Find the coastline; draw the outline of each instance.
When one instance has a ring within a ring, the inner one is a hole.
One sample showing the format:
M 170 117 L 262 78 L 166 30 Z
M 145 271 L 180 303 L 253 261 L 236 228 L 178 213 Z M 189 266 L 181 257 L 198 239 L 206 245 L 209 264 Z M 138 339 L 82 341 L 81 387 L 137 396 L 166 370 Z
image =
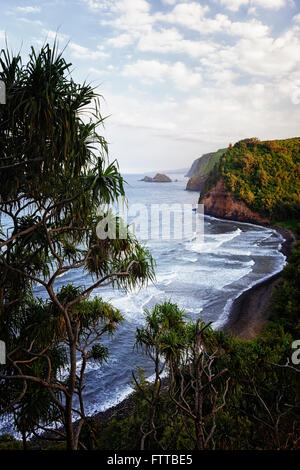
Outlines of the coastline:
M 273 288 L 281 282 L 281 271 L 259 282 L 252 286 L 247 290 L 243 292 L 234 300 L 227 320 L 222 330 L 242 339 L 249 340 L 253 339 L 261 333 L 268 320 L 271 313 L 271 297 Z M 277 231 L 284 239 L 280 251 L 288 259 L 296 240 L 294 235 L 290 230 L 276 226 L 271 226 L 271 228 Z
M 257 283 L 241 293 L 233 302 L 228 318 L 225 324 L 221 329 L 241 339 L 248 340 L 254 339 L 261 333 L 269 318 L 271 311 L 271 296 L 273 288 L 281 282 L 281 271 Z M 103 411 L 97 411 L 89 417 L 95 419 L 97 423 L 100 427 L 104 427 L 110 420 L 115 418 L 120 419 L 129 417 L 133 411 L 134 407 L 134 395 L 132 391 L 128 396 L 115 405 Z M 284 239 L 280 249 L 281 253 L 288 259 L 296 239 L 294 235 L 290 230 L 276 226 L 268 226 L 277 231 Z M 47 436 L 51 436 L 51 432 L 44 434 L 44 439 L 33 438 L 31 442 L 36 449 L 42 449 L 53 443 L 47 440 Z M 167 386 L 167 378 L 163 378 L 163 386 Z
M 261 333 L 270 316 L 271 298 L 272 291 L 275 286 L 281 282 L 281 271 L 257 283 L 241 293 L 233 302 L 228 318 L 225 324 L 221 329 L 239 338 L 247 340 L 253 339 Z M 93 416 L 97 421 L 103 425 L 112 418 L 123 418 L 129 416 L 134 407 L 133 398 L 133 392 L 115 406 L 104 411 L 96 412 Z M 268 226 L 277 231 L 284 239 L 280 249 L 281 253 L 288 259 L 290 255 L 296 239 L 294 235 L 290 230 L 277 226 Z
M 231 307 L 228 319 L 225 324 L 221 329 L 239 338 L 247 340 L 253 339 L 261 333 L 270 316 L 271 298 L 272 291 L 275 286 L 281 282 L 281 271 L 257 283 L 241 293 L 234 301 Z M 104 411 L 95 412 L 93 416 L 97 421 L 103 425 L 112 418 L 121 418 L 129 416 L 134 407 L 133 398 L 133 392 L 120 402 Z M 282 244 L 280 250 L 283 255 L 288 259 L 290 255 L 296 239 L 294 235 L 290 230 L 277 226 L 268 226 L 277 231 L 283 238 Z M 235 219 L 234 222 L 240 222 Z

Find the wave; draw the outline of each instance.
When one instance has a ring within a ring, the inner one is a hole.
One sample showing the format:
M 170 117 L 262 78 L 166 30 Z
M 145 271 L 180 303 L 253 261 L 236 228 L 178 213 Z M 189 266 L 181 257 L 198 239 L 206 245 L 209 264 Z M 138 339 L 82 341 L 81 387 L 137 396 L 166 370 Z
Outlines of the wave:
M 210 253 L 221 247 L 223 244 L 228 242 L 239 236 L 243 231 L 238 228 L 233 232 L 222 234 L 217 234 L 205 235 L 204 240 L 193 242 L 193 240 L 185 245 L 187 250 L 196 252 L 201 253 L 205 252 Z
M 262 282 L 266 281 L 282 271 L 282 269 L 286 263 L 284 263 L 280 268 L 276 270 L 272 273 L 249 284 L 245 288 L 240 291 L 234 296 L 228 299 L 226 303 L 222 313 L 218 319 L 212 325 L 213 328 L 217 330 L 224 326 L 228 320 L 232 306 L 235 300 L 240 297 L 243 293 L 249 290 L 250 290 L 257 285 L 262 283 Z M 286 261 L 286 257 L 284 257 L 285 259 Z

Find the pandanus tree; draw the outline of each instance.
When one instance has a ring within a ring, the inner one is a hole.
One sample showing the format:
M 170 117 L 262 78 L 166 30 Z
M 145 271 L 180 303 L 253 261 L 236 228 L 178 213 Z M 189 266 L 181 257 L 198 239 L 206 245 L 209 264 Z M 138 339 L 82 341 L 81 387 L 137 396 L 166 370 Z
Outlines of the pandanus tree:
M 98 133 L 103 121 L 100 111 L 100 97 L 88 83 L 76 84 L 70 76 L 70 66 L 59 52 L 56 44 L 52 47 L 47 44 L 37 52 L 32 48 L 28 62 L 23 64 L 20 55 L 14 56 L 3 50 L 0 59 L 0 79 L 6 84 L 6 104 L 0 105 L 0 295 L 0 336 L 7 344 L 7 364 L 1 367 L 0 383 L 1 391 L 0 409 L 2 413 L 13 412 L 23 434 L 56 418 L 62 421 L 68 449 L 76 449 L 80 442 L 80 430 L 84 421 L 82 394 L 85 364 L 88 359 L 105 360 L 106 352 L 99 341 L 104 333 L 112 333 L 122 318 L 117 310 L 99 299 L 88 299 L 94 290 L 108 284 L 125 289 L 142 286 L 154 277 L 152 256 L 129 232 L 125 238 L 118 236 L 125 223 L 115 216 L 116 233 L 114 238 L 97 237 L 97 225 L 104 221 L 107 214 L 100 206 L 112 204 L 119 197 L 124 195 L 124 182 L 119 172 L 117 162 L 109 163 L 106 140 Z M 57 279 L 65 274 L 69 279 L 73 272 L 87 270 L 90 276 L 79 286 L 68 285 L 58 290 Z M 74 411 L 74 395 L 77 391 L 79 398 L 79 412 L 80 424 L 75 433 L 72 418 Z M 42 300 L 33 295 L 37 285 L 42 293 Z M 68 371 L 65 377 L 60 373 L 67 364 Z M 81 371 L 75 364 L 81 357 Z
M 165 303 L 155 305 L 152 311 L 145 310 L 145 325 L 141 328 L 137 328 L 136 337 L 136 347 L 144 351 L 150 358 L 153 362 L 155 373 L 154 378 L 154 382 L 150 387 L 150 396 L 143 390 L 133 372 L 133 378 L 137 388 L 142 392 L 146 399 L 148 407 L 148 415 L 146 419 L 142 424 L 140 429 L 142 437 L 140 445 L 141 451 L 146 448 L 150 449 L 154 438 L 157 444 L 159 443 L 156 437 L 157 432 L 156 419 L 157 409 L 160 397 L 162 382 L 162 374 L 168 365 L 171 369 L 175 358 L 179 358 L 183 351 L 185 346 L 185 324 L 184 320 L 185 316 L 184 311 L 170 301 L 163 302 Z
M 143 393 L 148 405 L 148 416 L 141 426 L 141 450 L 145 449 L 146 443 L 150 449 L 153 444 L 165 450 L 166 448 L 159 438 L 159 428 L 164 427 L 168 424 L 173 426 L 175 422 L 180 423 L 173 428 L 173 437 L 174 441 L 184 428 L 196 450 L 215 448 L 214 437 L 217 425 L 217 416 L 225 406 L 230 380 L 228 369 L 219 365 L 218 360 L 220 354 L 219 347 L 213 336 L 210 324 L 206 324 L 199 320 L 195 323 L 191 322 L 185 322 L 185 313 L 177 305 L 170 302 L 155 306 L 152 312 L 145 311 L 146 323 L 144 327 L 137 329 L 136 339 L 137 343 L 152 360 L 155 368 L 155 380 L 147 389 L 143 388 L 133 374 L 137 389 Z M 168 370 L 168 395 L 170 399 L 166 423 L 157 425 L 158 412 L 161 396 L 161 375 L 166 366 Z

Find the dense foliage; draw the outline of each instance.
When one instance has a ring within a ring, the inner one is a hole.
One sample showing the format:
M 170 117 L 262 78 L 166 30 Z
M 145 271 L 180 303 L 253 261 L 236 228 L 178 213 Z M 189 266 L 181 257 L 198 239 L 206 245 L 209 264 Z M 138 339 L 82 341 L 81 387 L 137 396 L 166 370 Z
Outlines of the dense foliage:
M 109 284 L 126 289 L 142 286 L 153 278 L 153 261 L 150 253 L 129 232 L 124 239 L 116 236 L 127 227 L 120 218 L 112 214 L 106 205 L 114 203 L 119 196 L 124 196 L 124 181 L 119 172 L 117 161 L 109 162 L 106 142 L 99 132 L 103 119 L 100 113 L 100 97 L 91 85 L 75 83 L 70 74 L 70 66 L 58 51 L 56 43 L 53 48 L 46 44 L 38 51 L 32 48 L 28 62 L 24 63 L 19 55 L 11 56 L 8 51 L 2 51 L 0 59 L 0 78 L 6 85 L 6 104 L 0 104 L 0 335 L 6 344 L 6 364 L 0 366 L 0 414 L 9 413 L 17 430 L 22 433 L 24 446 L 29 435 L 54 422 L 65 429 L 56 430 L 57 439 L 66 440 L 69 449 L 76 449 L 81 446 L 80 435 L 86 421 L 83 396 L 85 368 L 88 360 L 104 361 L 107 357 L 107 350 L 101 344 L 103 334 L 112 334 L 122 320 L 119 311 L 99 298 L 88 299 L 94 290 Z M 68 284 L 61 287 L 58 277 L 85 269 L 92 275 L 83 286 Z M 97 225 L 101 224 L 105 228 L 109 220 L 116 228 L 115 236 L 98 237 Z M 37 299 L 34 290 L 38 285 L 43 299 Z M 73 420 L 74 413 L 80 421 L 75 430 Z M 80 359 L 81 363 L 79 370 L 76 361 Z M 76 395 L 78 406 L 73 405 Z
M 187 176 L 192 177 L 199 177 L 207 175 L 219 161 L 221 157 L 226 151 L 228 149 L 220 149 L 218 151 L 202 155 L 201 157 L 194 161 L 194 162 L 187 175 Z
M 226 152 L 212 170 L 202 192 L 203 195 L 222 177 L 226 190 L 232 193 L 236 199 L 244 201 L 250 208 L 273 221 L 278 221 L 290 219 L 296 219 L 300 217 L 300 138 L 295 138 L 283 140 L 263 141 L 254 138 L 243 140 L 228 148 Z
M 103 120 L 99 112 L 98 96 L 90 86 L 75 84 L 69 76 L 69 63 L 47 45 L 37 54 L 33 49 L 27 64 L 22 64 L 21 59 L 2 51 L 0 79 L 5 81 L 7 89 L 7 105 L 0 107 L 0 206 L 1 210 L 0 259 L 0 337 L 6 339 L 8 363 L 0 368 L 0 412 L 13 414 L 15 427 L 22 433 L 25 449 L 28 437 L 56 421 L 58 425 L 54 431 L 56 442 L 51 448 L 119 450 L 150 449 L 154 450 L 251 449 L 300 449 L 300 370 L 290 364 L 293 340 L 300 338 L 299 308 L 300 302 L 300 249 L 298 245 L 283 273 L 283 282 L 275 291 L 271 320 L 260 337 L 251 341 L 234 338 L 201 322 L 187 322 L 184 311 L 170 301 L 145 312 L 145 325 L 136 331 L 136 346 L 153 360 L 154 383 L 147 382 L 141 370 L 133 376 L 133 411 L 121 419 L 112 419 L 103 427 L 98 420 L 85 417 L 83 396 L 85 367 L 88 360 L 104 362 L 109 352 L 101 343 L 102 335 L 113 333 L 122 319 L 119 311 L 99 297 L 89 298 L 93 290 L 108 282 L 127 289 L 142 285 L 153 278 L 153 262 L 150 254 L 130 233 L 126 239 L 98 240 L 95 227 L 107 214 L 97 212 L 99 204 L 113 202 L 125 190 L 116 162 L 108 163 L 106 142 L 96 130 Z M 248 139 L 213 154 L 202 162 L 200 170 L 210 174 L 206 184 L 207 190 L 222 176 L 226 188 L 250 207 L 274 220 L 299 219 L 300 138 L 269 142 Z M 65 285 L 58 289 L 55 280 L 72 269 L 88 269 L 95 281 L 89 286 Z M 0 437 L 0 449 L 19 449 L 22 445 L 9 435 Z M 36 298 L 33 291 L 37 284 L 44 288 L 44 299 Z M 122 221 L 116 218 L 116 227 L 122 227 Z M 76 426 L 72 420 L 74 412 L 78 419 Z M 80 406 L 75 410 L 74 395 Z
M 165 330 L 162 334 L 162 362 L 166 361 L 171 371 L 168 379 L 162 380 L 158 394 L 158 380 L 153 383 L 148 383 L 140 372 L 139 380 L 135 384 L 136 391 L 133 397 L 135 411 L 122 419 L 112 419 L 99 434 L 94 445 L 97 449 L 116 450 L 140 449 L 146 435 L 149 450 L 192 450 L 200 448 L 226 450 L 241 450 L 300 449 L 300 372 L 295 368 L 286 367 L 287 359 L 291 358 L 293 336 L 286 330 L 279 320 L 275 320 L 267 326 L 261 337 L 251 341 L 246 341 L 231 337 L 223 332 L 217 332 L 207 327 L 201 333 L 201 349 L 195 356 L 201 359 L 200 371 L 205 372 L 201 377 L 197 376 L 194 347 L 197 336 L 197 325 L 188 323 L 180 327 L 180 342 L 178 324 L 174 330 Z M 174 354 L 164 355 L 163 351 L 166 347 L 166 338 L 168 337 L 178 338 L 179 350 Z M 200 447 L 197 437 L 197 419 L 204 438 Z M 198 400 L 203 404 L 199 415 Z M 149 415 L 152 420 L 149 427 Z M 197 382 L 202 385 L 197 389 Z

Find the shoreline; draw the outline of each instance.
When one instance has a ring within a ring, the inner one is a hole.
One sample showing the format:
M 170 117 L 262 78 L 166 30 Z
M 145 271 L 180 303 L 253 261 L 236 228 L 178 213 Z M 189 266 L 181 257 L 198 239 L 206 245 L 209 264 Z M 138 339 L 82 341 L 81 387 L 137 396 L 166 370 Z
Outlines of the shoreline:
M 282 269 L 281 271 L 272 275 L 266 279 L 259 281 L 248 289 L 244 291 L 234 300 L 230 310 L 228 319 L 220 329 L 241 339 L 248 340 L 253 339 L 259 335 L 268 321 L 270 315 L 271 299 L 272 289 L 281 282 Z M 131 392 L 128 396 L 115 405 L 103 411 L 97 411 L 88 417 L 95 419 L 101 427 L 105 426 L 107 422 L 114 418 L 121 419 L 130 416 L 134 408 L 134 392 Z M 279 251 L 288 259 L 290 255 L 296 239 L 294 235 L 290 230 L 276 226 L 269 226 L 281 235 L 284 239 Z M 37 447 L 44 448 L 52 442 L 45 440 L 44 442 L 34 437 L 31 443 L 35 443 Z M 166 386 L 166 377 L 162 382 Z M 235 222 L 240 222 L 236 219 Z
M 268 321 L 271 313 L 271 299 L 273 288 L 281 283 L 281 278 L 282 270 L 259 282 L 244 291 L 234 300 L 229 313 L 228 319 L 221 329 L 239 338 L 247 340 L 253 339 L 259 335 Z M 280 251 L 288 260 L 296 239 L 294 235 L 290 230 L 276 226 L 269 226 L 284 238 Z
M 230 310 L 229 316 L 221 330 L 225 331 L 241 339 L 250 340 L 259 335 L 267 322 L 270 315 L 271 297 L 273 287 L 281 282 L 281 271 L 272 275 L 266 279 L 259 281 L 248 289 L 244 291 L 234 300 Z M 129 416 L 133 408 L 133 392 L 120 402 L 104 411 L 95 412 L 92 417 L 97 419 L 103 425 L 113 417 L 121 418 Z M 294 235 L 290 230 L 277 226 L 269 226 L 281 235 L 284 239 L 279 251 L 288 259 L 290 255 L 296 239 Z M 240 222 L 236 219 L 235 222 Z

